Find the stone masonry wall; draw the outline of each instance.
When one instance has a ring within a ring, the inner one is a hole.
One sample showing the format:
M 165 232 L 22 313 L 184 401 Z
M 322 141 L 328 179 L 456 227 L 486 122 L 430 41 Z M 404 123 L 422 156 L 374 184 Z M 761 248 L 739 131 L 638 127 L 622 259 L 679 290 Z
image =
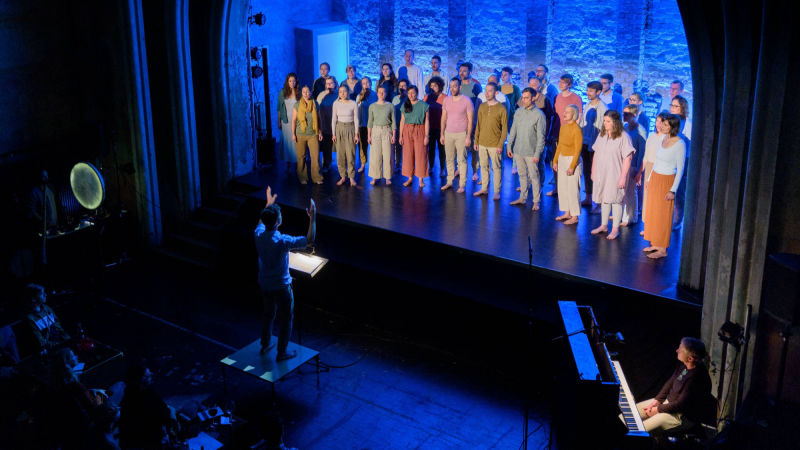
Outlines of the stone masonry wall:
M 305 24 L 333 20 L 348 23 L 350 27 L 350 61 L 356 66 L 358 75 L 375 79 L 383 62 L 390 62 L 396 68 L 403 63 L 403 52 L 407 47 L 415 50 L 415 62 L 428 73 L 430 57 L 436 54 L 441 55 L 443 68 L 452 76 L 460 59 L 470 61 L 476 66 L 473 75 L 484 84 L 491 73 L 507 65 L 515 69 L 514 82 L 523 87 L 527 84 L 527 73 L 541 62 L 549 66 L 551 82 L 556 82 L 559 75 L 567 71 L 576 78 L 575 90 L 584 96 L 586 82 L 598 79 L 602 73 L 611 72 L 627 97 L 633 90 L 633 83 L 641 77 L 649 87 L 649 94 L 658 93 L 666 97 L 672 79 L 681 79 L 686 85 L 685 97 L 692 102 L 691 73 L 687 42 L 676 0 L 616 0 L 605 2 L 586 0 L 418 0 L 414 2 L 398 2 L 391 0 L 336 0 L 283 2 L 272 0 L 254 0 L 253 9 L 269 11 L 270 26 L 252 28 L 251 45 L 270 45 L 270 108 L 274 110 L 278 92 L 287 73 L 296 67 L 293 27 L 301 16 Z M 295 11 L 314 11 L 313 18 L 296 15 Z
M 391 62 L 395 68 L 403 62 L 402 55 L 405 48 L 415 49 L 417 64 L 429 71 L 430 56 L 441 55 L 443 67 L 453 75 L 458 61 L 464 59 L 475 64 L 475 75 L 483 84 L 491 73 L 508 64 L 515 72 L 515 83 L 525 86 L 528 72 L 541 62 L 549 66 L 551 81 L 555 82 L 560 73 L 569 72 L 576 78 L 576 91 L 582 94 L 587 82 L 598 79 L 602 73 L 611 72 L 627 97 L 633 90 L 633 84 L 640 76 L 649 86 L 649 93 L 657 92 L 666 96 L 672 79 L 682 79 L 686 85 L 685 95 L 691 103 L 691 74 L 687 43 L 677 3 L 673 0 L 659 2 L 652 0 L 618 0 L 609 2 L 549 0 L 518 1 L 510 0 L 420 0 L 409 3 L 393 2 L 386 0 L 364 0 L 357 2 L 333 0 L 334 17 L 339 12 L 351 26 L 351 59 L 359 69 L 360 75 L 375 76 L 382 61 Z

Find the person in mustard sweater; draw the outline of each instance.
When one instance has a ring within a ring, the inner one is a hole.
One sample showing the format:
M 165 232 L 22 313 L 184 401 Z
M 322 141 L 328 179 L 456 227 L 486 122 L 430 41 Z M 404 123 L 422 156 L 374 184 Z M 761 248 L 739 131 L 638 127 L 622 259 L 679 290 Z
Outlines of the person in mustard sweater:
M 577 105 L 571 104 L 565 107 L 561 119 L 562 124 L 560 129 L 557 149 L 553 159 L 553 170 L 558 174 L 557 183 L 559 209 L 565 211 L 563 215 L 556 217 L 556 221 L 564 221 L 565 225 L 577 224 L 580 213 L 580 184 L 583 168 L 580 156 L 583 140 L 582 131 L 576 121 L 579 116 L 579 110 Z
M 502 172 L 503 146 L 507 136 L 508 112 L 506 107 L 494 98 L 498 88 L 495 83 L 488 83 L 486 89 L 486 102 L 481 104 L 477 113 L 477 124 L 475 132 L 475 142 L 478 147 L 481 171 L 481 179 L 486 181 L 481 189 L 472 195 L 477 196 L 488 194 L 489 163 L 491 159 L 491 169 L 493 173 L 494 200 L 499 200 L 502 180 Z

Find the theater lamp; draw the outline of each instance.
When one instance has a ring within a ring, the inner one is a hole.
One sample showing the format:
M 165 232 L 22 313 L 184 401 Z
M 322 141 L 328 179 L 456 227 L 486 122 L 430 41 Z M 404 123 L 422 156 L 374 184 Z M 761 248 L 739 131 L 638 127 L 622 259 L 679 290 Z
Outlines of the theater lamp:
M 259 26 L 260 26 L 264 25 L 266 21 L 265 16 L 263 13 L 260 12 L 256 14 L 249 17 L 248 18 L 248 23 L 251 24 L 255 24 Z
M 105 197 L 105 187 L 103 177 L 96 167 L 87 162 L 80 162 L 74 165 L 70 173 L 70 185 L 73 193 L 79 204 L 88 210 L 94 210 L 100 207 Z
M 727 320 L 721 327 L 718 333 L 718 336 L 721 341 L 734 346 L 738 350 L 745 341 L 745 337 L 744 328 L 738 324 Z

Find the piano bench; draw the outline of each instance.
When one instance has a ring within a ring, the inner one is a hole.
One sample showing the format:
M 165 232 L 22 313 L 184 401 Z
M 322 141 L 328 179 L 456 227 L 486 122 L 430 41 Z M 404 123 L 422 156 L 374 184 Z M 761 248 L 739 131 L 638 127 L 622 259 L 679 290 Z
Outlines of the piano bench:
M 717 435 L 717 431 L 714 427 L 700 423 L 696 424 L 691 424 L 687 427 L 678 427 L 672 430 L 666 431 L 664 435 L 670 443 L 669 447 L 673 449 L 676 445 L 679 448 L 706 448 Z

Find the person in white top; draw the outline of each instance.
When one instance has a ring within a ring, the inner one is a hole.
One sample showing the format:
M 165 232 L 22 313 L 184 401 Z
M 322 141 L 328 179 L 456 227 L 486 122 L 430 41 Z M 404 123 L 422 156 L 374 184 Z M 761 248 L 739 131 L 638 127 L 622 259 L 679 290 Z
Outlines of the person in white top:
M 635 179 L 638 186 L 643 186 L 642 205 L 642 211 L 641 218 L 644 223 L 646 219 L 647 198 L 648 192 L 647 185 L 644 181 L 650 177 L 655 160 L 655 154 L 665 136 L 663 129 L 663 122 L 669 113 L 663 111 L 656 116 L 655 123 L 655 133 L 651 134 L 647 139 L 645 147 L 645 153 L 640 167 Z M 644 236 L 644 229 L 639 234 Z
M 689 105 L 687 100 L 682 95 L 677 95 L 672 98 L 670 105 L 670 113 L 677 115 L 680 119 L 680 128 L 679 135 L 682 139 L 686 148 L 686 158 L 691 150 L 691 142 L 690 138 L 691 132 L 691 123 L 688 119 L 688 111 Z M 675 215 L 673 219 L 673 229 L 679 229 L 682 224 L 684 212 L 684 208 L 686 185 L 686 180 L 683 180 L 676 193 L 675 206 Z
M 498 90 L 496 90 L 495 96 L 494 100 L 506 106 L 507 111 L 509 109 L 508 100 L 507 96 Z M 480 102 L 475 105 L 475 110 L 479 107 L 480 103 L 486 103 L 486 95 L 485 90 L 476 96 Z M 493 74 L 488 77 L 487 83 L 493 83 L 498 84 L 497 76 Z
M 350 186 L 355 186 L 355 146 L 359 141 L 359 137 L 356 131 L 359 127 L 359 118 L 356 101 L 349 99 L 349 91 L 346 85 L 339 86 L 339 97 L 333 104 L 331 122 L 334 133 L 332 139 L 336 147 L 337 155 L 337 165 L 341 178 L 336 184 L 341 186 L 345 181 L 345 177 L 349 178 Z
M 420 90 L 424 88 L 422 69 L 413 63 L 414 57 L 414 51 L 409 49 L 404 52 L 405 65 L 398 67 L 396 75 L 399 80 L 406 79 L 411 84 L 418 87 Z
M 646 182 L 648 190 L 647 204 L 647 216 L 644 239 L 651 243 L 643 250 L 649 258 L 654 259 L 666 257 L 671 235 L 673 210 L 676 194 L 683 175 L 686 149 L 684 142 L 678 135 L 680 128 L 680 117 L 670 113 L 662 123 L 662 129 L 665 135 L 655 154 L 655 160 L 652 171 Z

